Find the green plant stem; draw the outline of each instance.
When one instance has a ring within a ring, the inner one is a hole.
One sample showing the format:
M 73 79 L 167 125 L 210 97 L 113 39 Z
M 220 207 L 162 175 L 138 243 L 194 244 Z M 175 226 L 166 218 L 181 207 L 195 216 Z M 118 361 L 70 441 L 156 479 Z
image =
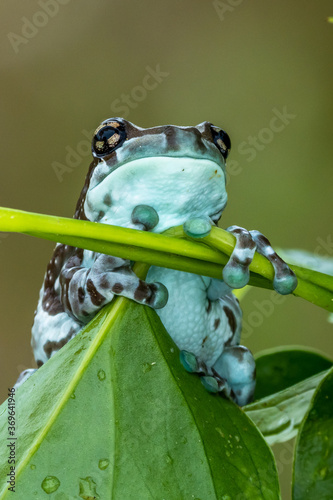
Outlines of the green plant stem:
M 233 250 L 235 239 L 233 235 L 217 227 L 213 227 L 210 234 L 199 241 L 186 237 L 181 225 L 170 229 L 163 234 L 159 234 L 86 221 L 31 213 L 7 208 L 0 208 L 0 231 L 17 232 L 103 253 L 149 264 L 221 279 L 222 275 L 222 270 Z M 296 273 L 298 280 L 298 285 L 293 294 L 333 312 L 332 277 L 306 269 L 290 266 Z M 256 253 L 250 268 L 250 285 L 266 288 L 272 288 L 273 268 L 269 261 L 262 256 Z

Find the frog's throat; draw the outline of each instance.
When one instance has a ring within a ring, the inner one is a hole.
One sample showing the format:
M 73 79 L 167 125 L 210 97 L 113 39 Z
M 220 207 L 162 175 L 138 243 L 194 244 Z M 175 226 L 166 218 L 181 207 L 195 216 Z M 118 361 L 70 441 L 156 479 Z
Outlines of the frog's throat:
M 218 171 L 221 171 L 225 180 L 226 176 L 226 165 L 222 156 L 220 161 L 216 161 L 216 159 L 209 156 L 192 156 L 184 154 L 179 155 L 173 154 L 163 155 L 145 156 L 129 159 L 119 160 L 115 162 L 111 162 L 101 159 L 97 166 L 95 167 L 95 171 L 90 180 L 89 189 L 92 190 L 104 181 L 107 176 L 128 165 L 131 168 L 136 168 L 143 165 L 142 161 L 148 164 L 153 163 L 157 168 L 162 164 L 164 168 L 166 164 L 169 165 L 176 162 L 179 160 L 186 162 L 190 161 L 192 166 L 195 168 L 201 167 L 203 163 L 208 162 L 212 163 Z M 164 162 L 168 159 L 168 163 Z
M 219 213 L 224 209 L 227 199 L 224 170 L 221 165 L 210 159 L 205 158 L 201 159 L 186 157 L 164 156 L 158 156 L 138 159 L 126 163 L 115 169 L 88 190 L 84 208 L 88 219 L 131 228 L 131 214 L 135 206 L 142 204 L 152 206 L 157 212 L 161 221 L 154 231 L 160 232 L 169 227 L 183 223 L 189 218 L 200 216 L 210 217 Z M 103 202 L 107 197 L 108 205 Z

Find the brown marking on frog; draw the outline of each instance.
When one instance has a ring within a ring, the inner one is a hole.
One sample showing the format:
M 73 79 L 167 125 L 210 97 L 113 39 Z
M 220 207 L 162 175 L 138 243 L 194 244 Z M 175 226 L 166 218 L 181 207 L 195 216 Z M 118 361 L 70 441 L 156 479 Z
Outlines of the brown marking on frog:
M 64 311 L 64 307 L 57 292 L 54 287 L 56 281 L 60 274 L 65 262 L 79 249 L 66 245 L 60 244 L 55 248 L 54 253 L 47 267 L 46 275 L 44 281 L 44 292 L 42 302 L 42 306 L 44 311 L 53 316 Z M 78 252 L 78 258 L 81 252 L 83 256 L 83 251 Z
M 105 299 L 103 295 L 99 293 L 91 279 L 88 279 L 86 283 L 86 288 L 91 300 L 92 304 L 95 306 L 100 306 L 104 303 Z
M 238 346 L 234 348 L 233 348 L 231 352 L 231 353 L 240 363 L 243 362 L 245 353 L 246 353 L 247 349 L 243 348 L 241 347 L 243 346 Z
M 111 197 L 109 193 L 108 193 L 104 196 L 103 201 L 103 202 L 106 206 L 110 207 L 112 204 L 112 202 Z
M 217 329 L 219 326 L 221 321 L 220 318 L 216 318 L 214 321 L 214 330 L 218 330 Z
M 143 281 L 140 280 L 139 284 L 136 289 L 134 293 L 134 299 L 139 302 L 141 302 L 145 299 L 148 299 L 151 295 L 151 290 L 147 284 Z
M 78 290 L 78 298 L 80 304 L 81 302 L 81 305 L 84 301 L 85 296 L 85 292 L 83 287 L 79 287 Z
M 74 328 L 71 328 L 68 334 L 62 339 L 58 341 L 47 341 L 44 345 L 43 347 L 46 354 L 49 359 L 52 353 L 52 352 L 57 351 L 63 347 L 72 337 L 76 332 Z
M 223 306 L 223 310 L 226 315 L 228 320 L 229 326 L 232 332 L 235 333 L 237 326 L 237 322 L 235 316 L 233 312 L 229 307 L 225 306 Z
M 105 212 L 101 210 L 102 211 L 98 211 L 100 212 L 98 213 L 96 221 L 98 222 L 99 221 L 105 216 Z
M 112 290 L 115 294 L 119 294 L 124 290 L 124 286 L 119 282 L 117 283 L 116 283 L 112 286 Z

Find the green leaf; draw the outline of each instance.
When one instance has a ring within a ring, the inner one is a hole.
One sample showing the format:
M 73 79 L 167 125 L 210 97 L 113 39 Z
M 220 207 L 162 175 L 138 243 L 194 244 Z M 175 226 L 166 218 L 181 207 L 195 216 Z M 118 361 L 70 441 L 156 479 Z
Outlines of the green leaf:
M 333 260 L 332 256 L 326 255 L 319 255 L 312 252 L 307 251 L 298 249 L 277 249 L 278 253 L 282 258 L 287 260 L 292 264 L 305 268 L 329 275 L 333 277 Z
M 292 438 L 296 435 L 301 422 L 309 407 L 313 395 L 319 384 L 327 374 L 329 370 L 326 370 L 275 394 L 263 398 L 251 404 L 243 407 L 247 414 L 258 427 L 269 444 L 273 444 L 286 441 Z
M 217 227 L 212 227 L 210 234 L 199 241 L 188 240 L 181 227 L 171 228 L 163 234 L 159 234 L 92 222 L 37 214 L 6 208 L 0 208 L 0 231 L 18 232 L 90 250 L 162 267 L 170 268 L 216 278 L 221 279 L 223 267 L 227 262 L 234 248 L 235 240 L 233 235 Z M 298 285 L 293 294 L 333 312 L 333 277 L 307 269 L 291 266 L 298 278 Z M 251 272 L 249 284 L 265 288 L 273 288 L 272 282 L 274 273 L 271 263 L 264 257 L 256 253 L 249 268 Z
M 123 298 L 118 298 L 108 306 L 83 330 L 33 375 L 17 392 L 17 483 L 15 499 L 44 498 L 43 487 L 55 492 L 55 497 L 63 500 L 76 498 L 161 499 L 175 500 L 191 498 L 206 500 L 268 499 L 273 500 L 280 498 L 275 463 L 269 448 L 257 429 L 240 408 L 230 401 L 208 393 L 203 387 L 198 376 L 186 373 L 179 361 L 179 353 L 154 311 Z M 0 433 L 3 443 L 7 437 L 7 402 L 0 409 Z M 0 448 L 0 478 L 6 477 L 8 470 L 6 446 Z M 3 479 L 0 499 L 11 498 Z
M 311 500 L 315 499 L 326 500 L 331 500 L 333 496 L 333 407 L 332 403 L 333 385 L 333 368 L 322 381 L 314 395 L 310 408 L 301 426 L 296 445 L 293 480 L 293 500 Z
M 299 382 L 320 372 L 328 369 L 332 366 L 332 362 L 322 354 L 302 347 L 291 346 L 259 352 L 255 357 L 256 361 L 257 377 L 255 399 L 259 399 L 283 390 Z

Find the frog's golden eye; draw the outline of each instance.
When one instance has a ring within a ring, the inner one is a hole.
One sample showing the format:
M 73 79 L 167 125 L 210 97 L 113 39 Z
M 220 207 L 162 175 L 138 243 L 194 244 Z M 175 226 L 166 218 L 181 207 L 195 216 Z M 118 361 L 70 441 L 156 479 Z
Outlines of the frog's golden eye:
M 227 133 L 223 130 L 213 126 L 211 128 L 214 143 L 217 147 L 225 160 L 226 160 L 229 154 L 231 147 L 231 142 L 229 137 Z
M 112 153 L 116 149 L 120 147 L 126 139 L 126 133 L 124 127 L 121 123 L 114 121 L 104 123 L 97 128 L 94 134 L 92 145 L 92 151 L 94 156 L 99 157 L 103 157 Z

